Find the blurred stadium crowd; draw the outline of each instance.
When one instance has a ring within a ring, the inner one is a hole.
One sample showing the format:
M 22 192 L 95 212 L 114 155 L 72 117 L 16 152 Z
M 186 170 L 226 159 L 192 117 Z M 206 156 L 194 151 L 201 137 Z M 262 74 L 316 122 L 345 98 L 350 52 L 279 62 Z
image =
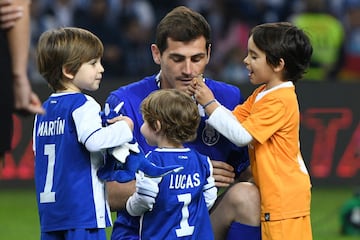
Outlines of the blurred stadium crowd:
M 206 75 L 213 78 L 237 84 L 248 82 L 247 71 L 242 62 L 247 50 L 247 44 L 248 32 L 254 25 L 266 22 L 283 21 L 289 21 L 301 27 L 310 34 L 314 49 L 313 59 L 311 67 L 305 78 L 310 81 L 360 81 L 360 35 L 360 0 L 209 0 L 32 0 L 32 45 L 30 55 L 30 77 L 33 82 L 44 82 L 36 71 L 35 54 L 35 49 L 38 38 L 42 32 L 48 29 L 63 26 L 71 26 L 82 27 L 93 32 L 103 41 L 105 49 L 103 60 L 103 64 L 105 68 L 104 78 L 119 81 L 123 79 L 138 79 L 144 76 L 156 73 L 159 68 L 152 60 L 150 48 L 150 44 L 154 42 L 155 28 L 158 22 L 169 10 L 179 5 L 185 5 L 203 14 L 209 22 L 212 28 L 212 54 Z

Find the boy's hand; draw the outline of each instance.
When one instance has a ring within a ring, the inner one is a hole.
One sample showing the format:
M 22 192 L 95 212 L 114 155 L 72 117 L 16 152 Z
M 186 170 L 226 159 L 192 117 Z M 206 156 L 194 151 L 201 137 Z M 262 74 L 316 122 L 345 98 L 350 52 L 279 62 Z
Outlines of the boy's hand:
M 192 84 L 189 86 L 188 91 L 191 92 L 194 97 L 198 103 L 202 105 L 202 106 L 215 98 L 212 92 L 207 86 L 203 80 L 203 76 L 201 73 L 200 75 L 194 78 Z
M 157 178 L 149 178 L 145 176 L 143 172 L 139 171 L 136 175 L 136 192 L 127 200 L 126 204 L 126 208 L 129 214 L 133 216 L 138 216 L 142 215 L 145 211 L 151 211 L 155 202 L 155 200 L 159 192 L 159 188 L 158 184 L 160 183 L 162 179 L 161 177 Z

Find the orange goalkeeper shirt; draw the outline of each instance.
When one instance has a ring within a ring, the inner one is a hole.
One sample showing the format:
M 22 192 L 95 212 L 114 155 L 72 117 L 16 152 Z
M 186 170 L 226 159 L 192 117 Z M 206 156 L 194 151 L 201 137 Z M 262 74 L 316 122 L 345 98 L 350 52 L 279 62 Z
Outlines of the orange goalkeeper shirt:
M 290 82 L 286 82 L 277 87 L 265 92 L 265 85 L 258 87 L 253 93 L 243 104 L 236 107 L 233 111 L 233 113 L 247 131 L 253 136 L 254 140 L 249 146 L 249 151 L 252 171 L 254 179 L 260 190 L 261 198 L 261 217 L 263 221 L 269 221 L 286 219 L 309 215 L 310 213 L 311 189 L 310 179 L 301 155 L 299 140 L 299 132 L 300 116 L 298 103 L 294 85 Z

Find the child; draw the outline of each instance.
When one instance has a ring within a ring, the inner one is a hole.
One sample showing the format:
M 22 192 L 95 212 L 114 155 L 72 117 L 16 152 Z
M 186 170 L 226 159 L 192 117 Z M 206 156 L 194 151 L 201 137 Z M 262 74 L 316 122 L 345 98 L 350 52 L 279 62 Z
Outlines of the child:
M 184 237 L 188 239 L 213 239 L 213 235 L 208 211 L 216 201 L 217 191 L 212 174 L 212 166 L 208 157 L 183 146 L 184 142 L 192 141 L 196 136 L 197 130 L 200 120 L 198 108 L 193 99 L 185 93 L 172 89 L 163 89 L 154 92 L 144 99 L 141 105 L 141 110 L 144 120 L 141 130 L 148 144 L 158 147 L 148 153 L 147 158 L 157 166 L 182 165 L 184 169 L 177 173 L 172 173 L 161 178 L 148 178 L 139 173 L 136 178 L 136 192 L 127 200 L 126 209 L 131 216 L 141 216 L 140 239 L 176 239 Z
M 89 239 L 106 240 L 106 233 L 104 228 L 111 225 L 111 217 L 106 197 L 104 184 L 97 176 L 97 171 L 103 164 L 103 157 L 102 150 L 124 144 L 132 139 L 133 121 L 127 117 L 118 117 L 108 121 L 113 124 L 103 128 L 100 113 L 100 105 L 91 97 L 83 93 L 82 90 L 93 91 L 98 89 L 104 70 L 100 61 L 103 53 L 103 46 L 98 37 L 86 30 L 77 28 L 61 28 L 44 32 L 39 39 L 37 50 L 38 69 L 54 92 L 43 104 L 45 115 L 36 115 L 34 124 L 33 139 L 33 145 L 35 156 L 35 184 L 41 228 L 41 240 L 48 240 L 64 239 L 68 240 Z
M 301 78 L 309 64 L 312 53 L 312 47 L 308 37 L 303 31 L 288 23 L 265 23 L 253 28 L 248 41 L 248 54 L 244 60 L 249 72 L 250 81 L 254 84 L 261 84 L 243 104 L 238 106 L 231 112 L 222 106 L 214 99 L 214 95 L 202 81 L 194 79 L 194 85 L 188 88 L 194 93 L 197 100 L 204 108 L 209 117 L 208 123 L 237 145 L 241 146 L 248 145 L 251 162 L 251 166 L 254 179 L 260 190 L 261 200 L 262 240 L 298 240 L 312 240 L 310 217 L 311 184 L 309 176 L 300 153 L 299 136 L 300 115 L 294 83 Z

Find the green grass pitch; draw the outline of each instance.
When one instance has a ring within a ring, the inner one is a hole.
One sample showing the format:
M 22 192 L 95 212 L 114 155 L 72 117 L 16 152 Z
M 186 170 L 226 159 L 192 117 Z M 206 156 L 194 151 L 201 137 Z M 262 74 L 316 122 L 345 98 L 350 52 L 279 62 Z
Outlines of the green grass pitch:
M 0 239 L 7 240 L 18 240 L 22 239 L 31 240 L 38 240 L 40 235 L 38 214 L 37 213 L 35 194 L 33 189 L 0 189 Z M 359 240 L 360 236 L 345 237 L 339 234 L 340 225 L 339 216 L 340 208 L 346 200 L 352 197 L 354 188 L 323 188 L 313 187 L 311 216 L 313 228 L 313 240 Z M 108 239 L 110 239 L 111 228 L 107 228 Z

